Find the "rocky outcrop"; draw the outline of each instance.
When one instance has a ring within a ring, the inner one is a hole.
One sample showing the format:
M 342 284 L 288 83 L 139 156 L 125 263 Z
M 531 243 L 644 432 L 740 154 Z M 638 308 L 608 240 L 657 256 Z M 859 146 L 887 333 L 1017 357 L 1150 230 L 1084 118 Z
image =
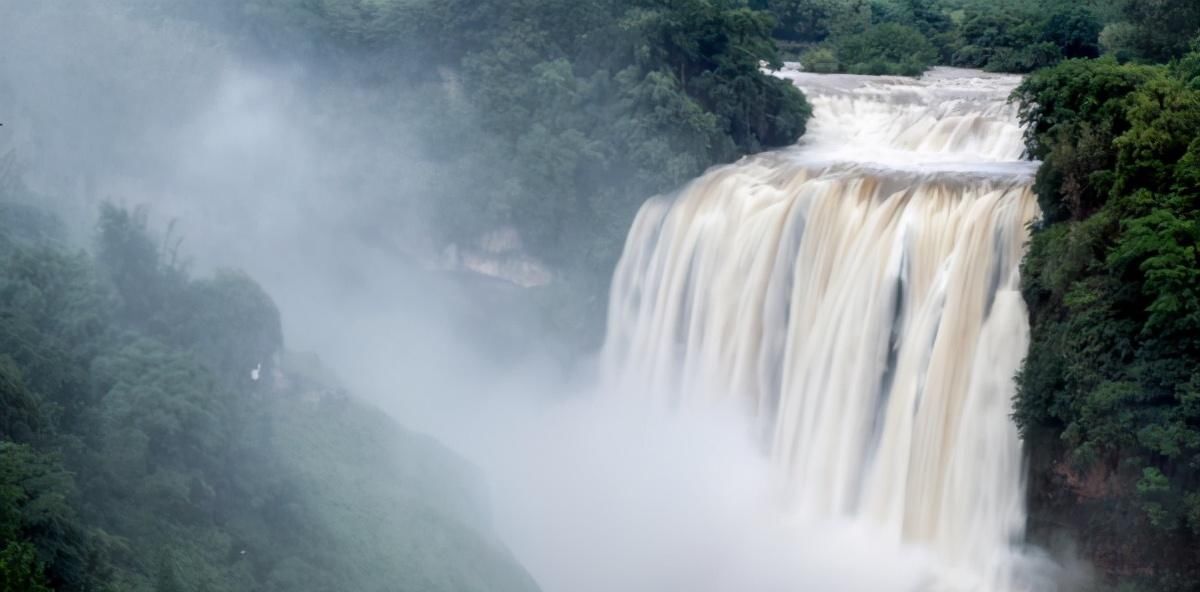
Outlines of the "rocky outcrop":
M 516 229 L 512 227 L 502 227 L 484 234 L 471 244 L 466 245 L 450 244 L 443 252 L 443 268 L 454 271 L 467 271 L 503 280 L 522 287 L 536 287 L 543 286 L 551 282 L 553 275 L 547 266 L 538 259 L 525 253 L 522 240 Z
M 1053 433 L 1038 433 L 1028 438 L 1030 476 L 1029 487 L 1029 538 L 1032 543 L 1053 550 L 1070 549 L 1093 566 L 1102 590 L 1172 592 L 1196 591 L 1200 585 L 1200 538 L 1189 532 L 1168 532 L 1150 523 L 1137 498 L 1137 474 L 1125 468 L 1120 457 L 1116 456 L 1085 466 L 1073 460 L 1070 451 Z

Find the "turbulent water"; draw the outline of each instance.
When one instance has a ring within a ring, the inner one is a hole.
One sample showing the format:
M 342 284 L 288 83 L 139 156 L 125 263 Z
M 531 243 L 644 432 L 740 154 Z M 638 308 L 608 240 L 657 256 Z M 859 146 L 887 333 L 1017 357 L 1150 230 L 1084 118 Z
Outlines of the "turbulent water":
M 846 518 L 872 525 L 879 537 L 928 550 L 942 567 L 935 590 L 1019 590 L 1031 585 L 1014 559 L 1025 521 L 1020 439 L 1010 418 L 1015 373 L 1027 348 L 1028 327 L 1017 279 L 1029 223 L 1039 213 L 1029 185 L 1037 164 L 1022 160 L 1022 131 L 1008 96 L 1020 78 L 938 68 L 919 80 L 782 72 L 806 92 L 815 109 L 808 133 L 798 145 L 711 170 L 675 196 L 648 201 L 634 223 L 614 279 L 603 365 L 619 391 L 653 396 L 673 407 L 700 407 L 722 400 L 741 402 L 756 421 L 763 446 L 774 463 L 783 505 L 819 517 Z

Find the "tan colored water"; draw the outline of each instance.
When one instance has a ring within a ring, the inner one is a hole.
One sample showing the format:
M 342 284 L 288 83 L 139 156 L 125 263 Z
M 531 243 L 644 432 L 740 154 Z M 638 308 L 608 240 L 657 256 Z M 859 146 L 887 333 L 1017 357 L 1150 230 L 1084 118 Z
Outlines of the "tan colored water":
M 1019 265 L 1037 207 L 1029 185 L 1037 163 L 1022 162 L 1021 130 L 1007 97 L 1019 78 L 940 68 L 920 80 L 783 73 L 808 93 L 815 110 L 808 135 L 794 148 L 755 156 L 708 172 L 673 197 L 648 201 L 634 223 L 614 279 L 603 364 L 620 392 L 644 394 L 676 407 L 702 406 L 719 399 L 741 401 L 758 424 L 764 453 L 776 464 L 782 504 L 813 515 L 863 520 L 900 544 L 926 547 L 946 569 L 938 590 L 1013 590 L 1021 587 L 1010 544 L 1022 538 L 1025 519 L 1020 441 L 1010 417 L 1014 375 L 1027 348 L 1028 326 L 1018 287 Z

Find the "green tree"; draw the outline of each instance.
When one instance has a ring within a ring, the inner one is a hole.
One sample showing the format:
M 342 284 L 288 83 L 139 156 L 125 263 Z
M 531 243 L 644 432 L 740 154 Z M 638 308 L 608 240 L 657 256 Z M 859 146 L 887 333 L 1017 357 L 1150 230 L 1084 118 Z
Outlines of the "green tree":
M 1016 417 L 1027 438 L 1055 443 L 1034 455 L 1063 454 L 1078 471 L 1108 471 L 1115 485 L 1101 502 L 1080 502 L 1100 514 L 1085 528 L 1098 531 L 1119 520 L 1135 544 L 1116 551 L 1124 560 L 1152 566 L 1163 576 L 1152 584 L 1156 589 L 1187 588 L 1199 575 L 1192 565 L 1146 549 L 1171 548 L 1194 554 L 1196 534 L 1200 534 L 1200 325 L 1200 169 L 1200 92 L 1189 83 L 1186 67 L 1120 65 L 1113 59 L 1068 61 L 1030 76 L 1017 91 L 1031 154 L 1045 158 L 1036 186 L 1046 217 L 1034 233 L 1021 278 L 1033 328 L 1030 350 L 1017 382 Z M 1138 521 L 1121 518 L 1136 510 Z
M 42 564 L 38 561 L 36 551 L 31 544 L 12 541 L 0 549 L 0 592 L 50 592 L 51 588 L 47 587 Z
M 871 19 L 871 8 L 868 2 L 860 0 L 754 0 L 749 4 L 756 9 L 766 11 L 776 17 L 778 23 L 773 33 L 779 38 L 790 41 L 810 43 L 821 42 L 833 35 L 849 34 L 860 30 L 868 25 Z
M 839 38 L 835 42 L 837 58 L 845 71 L 860 74 L 895 74 L 913 76 L 921 74 L 933 64 L 937 57 L 937 50 L 918 30 L 891 22 L 875 26 L 860 34 Z
M 1042 39 L 1057 46 L 1065 58 L 1095 58 L 1100 55 L 1099 38 L 1102 27 L 1101 23 L 1089 9 L 1079 6 L 1071 6 L 1051 15 L 1043 28 Z
M 1062 58 L 1061 50 L 1052 42 L 1042 41 L 1041 21 L 1034 14 L 997 8 L 971 14 L 964 20 L 961 30 L 962 44 L 953 57 L 954 65 L 982 68 L 992 71 L 1026 72 L 1055 63 Z
M 1188 50 L 1191 42 L 1200 30 L 1200 4 L 1190 0 L 1154 0 L 1148 1 L 1126 0 L 1123 4 L 1123 12 L 1127 22 L 1133 27 L 1131 33 L 1126 40 L 1132 53 L 1141 59 L 1153 62 L 1164 62 L 1183 56 Z
M 89 531 L 79 522 L 72 501 L 76 494 L 72 477 L 65 471 L 57 458 L 36 452 L 28 446 L 0 441 L 0 569 L 13 575 L 16 581 L 33 582 L 36 590 L 40 579 L 51 589 L 82 592 L 102 589 L 104 573 L 102 567 L 103 558 Z
M 147 210 L 143 208 L 128 210 L 106 203 L 101 206 L 96 255 L 100 267 L 111 284 L 120 300 L 120 312 L 127 319 L 134 322 L 161 327 L 165 320 L 165 303 L 181 285 L 181 278 L 172 261 L 166 260 L 167 244 L 157 244 L 147 231 Z

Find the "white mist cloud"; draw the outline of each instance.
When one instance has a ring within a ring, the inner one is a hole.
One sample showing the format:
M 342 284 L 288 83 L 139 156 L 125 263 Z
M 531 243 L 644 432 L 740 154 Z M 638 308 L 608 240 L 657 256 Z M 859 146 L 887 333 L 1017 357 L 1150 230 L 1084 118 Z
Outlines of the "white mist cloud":
M 878 539 L 870 530 L 858 524 L 810 520 L 783 512 L 773 489 L 770 463 L 751 440 L 748 424 L 731 408 L 684 415 L 653 411 L 650 404 L 597 391 L 552 401 L 542 394 L 521 398 L 508 394 L 484 400 L 474 399 L 432 421 L 429 429 L 480 467 L 489 485 L 496 529 L 547 592 L 665 592 L 669 591 L 714 592 L 828 590 L 872 592 L 916 590 L 930 581 L 927 560 L 918 550 L 895 547 Z

